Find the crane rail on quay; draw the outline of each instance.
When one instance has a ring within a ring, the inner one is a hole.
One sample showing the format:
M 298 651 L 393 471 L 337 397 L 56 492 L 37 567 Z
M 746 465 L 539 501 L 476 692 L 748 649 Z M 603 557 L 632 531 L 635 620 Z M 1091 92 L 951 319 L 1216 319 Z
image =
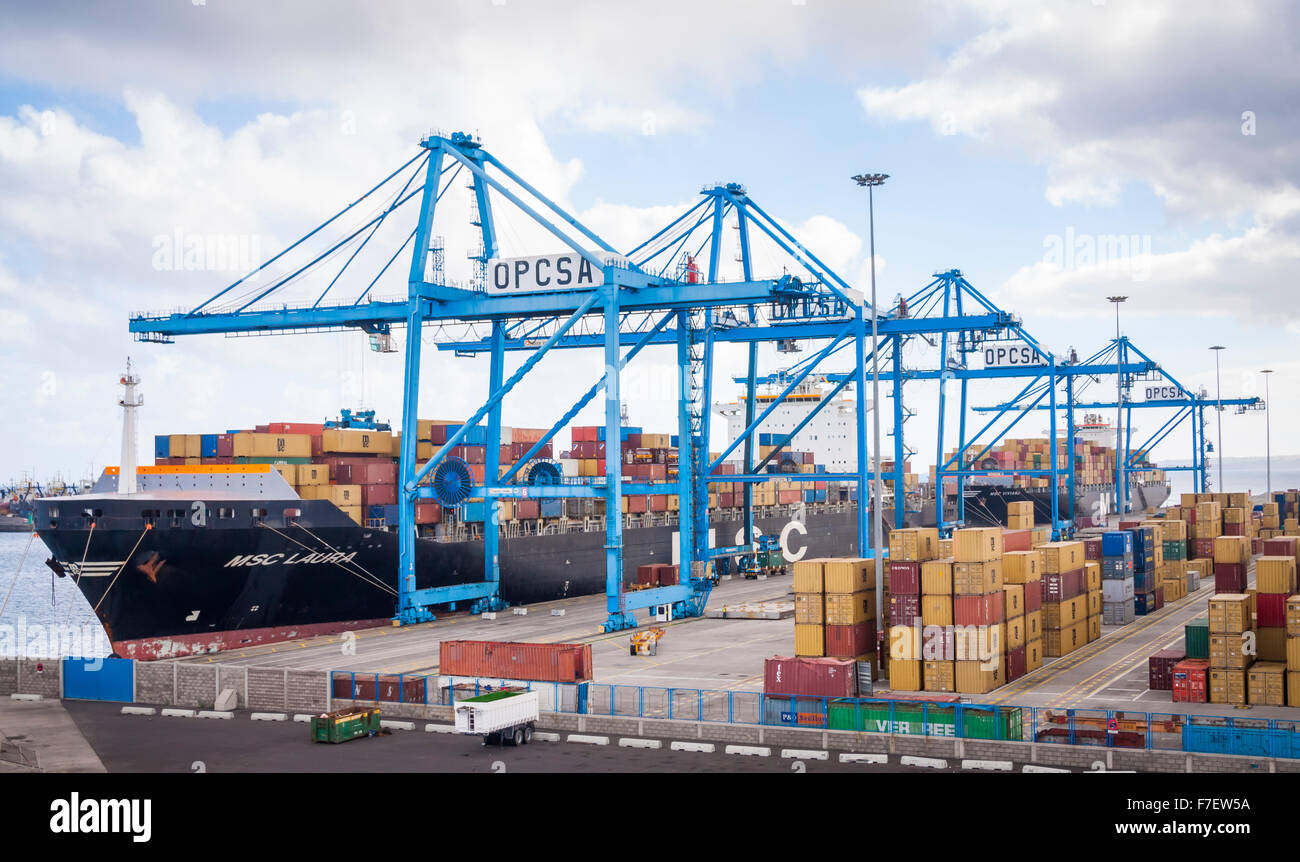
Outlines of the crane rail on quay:
M 670 494 L 679 500 L 678 552 L 686 573 L 679 584 L 635 591 L 624 590 L 622 518 L 606 517 L 606 631 L 636 627 L 635 611 L 671 605 L 674 616 L 701 616 L 711 589 L 706 563 L 747 549 L 754 538 L 753 484 L 770 478 L 755 461 L 754 435 L 765 418 L 816 369 L 838 354 L 851 356 L 851 371 L 835 376 L 837 391 L 852 382 L 857 388 L 856 428 L 866 429 L 865 368 L 874 358 L 867 341 L 874 316 L 892 387 L 894 470 L 879 477 L 902 487 L 906 455 L 904 383 L 910 380 L 939 381 L 938 488 L 946 476 L 961 482 L 982 471 L 964 468 L 967 449 L 991 446 L 1034 409 L 1051 410 L 1051 467 L 1018 472 L 1049 477 L 1053 488 L 1074 471 L 1059 466 L 1056 424 L 1062 387 L 1067 412 L 1072 416 L 1075 378 L 1117 374 L 1130 381 L 1161 373 L 1158 365 L 1122 340 L 1115 361 L 1059 359 L 1025 331 L 1019 319 L 991 302 L 954 269 L 938 273 L 926 287 L 886 308 L 877 308 L 798 240 L 735 182 L 706 185 L 699 201 L 625 255 L 491 154 L 472 134 L 429 133 L 414 156 L 346 207 L 243 277 L 188 311 L 131 315 L 130 329 L 138 340 L 170 343 L 176 336 L 197 334 L 264 335 L 359 329 L 371 335 L 371 348 L 389 351 L 394 328 L 406 328 L 401 450 L 399 464 L 400 505 L 397 621 L 406 624 L 434 619 L 433 608 L 467 602 L 473 611 L 501 609 L 497 530 L 485 530 L 485 569 L 482 581 L 416 589 L 414 504 L 433 497 L 450 506 L 468 497 L 485 497 L 491 524 L 500 498 L 603 498 L 607 513 L 620 513 L 623 494 Z M 604 477 L 562 477 L 534 457 L 554 435 L 603 392 L 605 440 L 621 440 L 620 375 L 637 353 L 650 346 L 674 347 L 678 374 L 679 469 L 676 482 L 628 482 L 617 459 L 606 459 Z M 478 486 L 452 450 L 472 428 L 484 423 L 490 441 L 500 437 L 502 401 L 552 349 L 602 349 L 604 371 L 516 465 L 500 477 L 498 449 L 488 445 L 485 483 Z M 416 463 L 422 328 L 432 326 L 437 349 L 459 355 L 490 355 L 487 396 L 475 413 L 422 466 Z M 714 354 L 718 344 L 743 344 L 748 348 L 745 430 L 715 458 L 709 452 Z M 470 220 L 480 244 L 469 254 L 475 277 L 462 284 L 446 277 L 444 243 L 434 229 L 440 201 L 462 173 L 470 190 Z M 707 505 L 709 476 L 739 447 L 743 471 L 726 479 L 744 484 L 745 546 L 710 547 Z M 755 416 L 759 343 L 826 342 L 784 375 L 781 392 Z M 391 254 L 381 246 L 378 272 L 345 300 L 340 281 L 390 217 L 416 201 L 415 225 Z M 566 252 L 538 258 L 500 259 L 498 208 L 524 213 L 532 230 L 552 236 Z M 976 434 L 966 432 L 970 380 L 1029 378 L 1029 383 Z M 786 474 L 787 480 L 856 482 L 858 549 L 873 556 L 867 525 L 868 465 L 866 435 L 858 432 L 856 469 L 837 473 Z M 943 462 L 946 384 L 960 384 L 959 463 Z M 285 289 L 340 258 L 343 262 L 314 302 L 290 304 Z M 373 289 L 410 245 L 406 297 L 380 300 Z M 935 368 L 905 368 L 904 350 L 919 339 L 940 351 Z M 735 230 L 740 279 L 724 280 L 722 266 L 726 226 Z M 781 276 L 757 276 L 756 241 L 782 258 Z M 1052 537 L 1073 529 L 1051 494 Z M 271 264 L 288 264 L 294 251 L 310 259 L 269 280 Z M 525 351 L 526 360 L 506 378 L 505 351 Z M 333 242 L 325 229 L 340 230 L 344 217 L 366 219 Z M 979 369 L 967 365 L 969 355 L 1000 347 Z M 777 441 L 787 446 L 798 428 Z M 325 247 L 313 255 L 309 240 Z

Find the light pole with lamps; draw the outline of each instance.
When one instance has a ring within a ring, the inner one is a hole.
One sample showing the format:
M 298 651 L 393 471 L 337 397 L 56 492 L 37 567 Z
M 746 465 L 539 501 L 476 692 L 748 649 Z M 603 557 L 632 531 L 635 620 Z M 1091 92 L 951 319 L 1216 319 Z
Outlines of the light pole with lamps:
M 1272 495 L 1271 474 L 1271 434 L 1269 410 L 1269 376 L 1273 373 L 1273 369 L 1265 369 L 1261 372 L 1265 377 L 1265 386 L 1266 390 L 1265 401 L 1266 425 L 1266 495 Z
M 1226 348 L 1220 344 L 1208 348 L 1215 352 L 1216 372 L 1216 402 L 1218 449 L 1218 493 L 1224 493 L 1223 476 L 1222 413 L 1221 394 L 1220 353 Z
M 871 333 L 873 397 L 872 404 L 873 450 L 873 554 L 877 595 L 883 595 L 883 545 L 881 471 L 881 447 L 878 349 L 878 323 L 874 247 L 874 213 L 873 190 L 890 177 L 886 174 L 876 173 L 855 175 L 851 178 L 859 185 L 867 187 L 869 198 L 869 240 L 871 287 Z M 897 498 L 899 489 L 895 488 L 895 507 L 899 504 Z
M 1124 463 L 1127 453 L 1123 451 L 1122 442 L 1123 408 L 1122 387 L 1123 377 L 1122 372 L 1123 352 L 1121 344 L 1120 315 L 1120 305 L 1129 297 L 1116 295 L 1106 298 L 1115 305 L 1116 327 L 1117 401 L 1117 408 L 1115 445 L 1116 461 L 1115 486 L 1115 502 L 1117 515 L 1124 512 Z

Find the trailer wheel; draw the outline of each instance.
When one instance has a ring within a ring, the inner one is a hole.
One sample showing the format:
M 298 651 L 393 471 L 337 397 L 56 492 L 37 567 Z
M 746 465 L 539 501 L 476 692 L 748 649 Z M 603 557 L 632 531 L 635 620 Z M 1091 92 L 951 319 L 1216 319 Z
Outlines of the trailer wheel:
M 524 744 L 530 744 L 533 738 L 534 730 L 533 725 L 527 725 L 523 731 L 523 740 Z
M 515 728 L 512 741 L 514 746 L 520 746 L 524 744 L 524 736 L 525 736 L 523 728 Z

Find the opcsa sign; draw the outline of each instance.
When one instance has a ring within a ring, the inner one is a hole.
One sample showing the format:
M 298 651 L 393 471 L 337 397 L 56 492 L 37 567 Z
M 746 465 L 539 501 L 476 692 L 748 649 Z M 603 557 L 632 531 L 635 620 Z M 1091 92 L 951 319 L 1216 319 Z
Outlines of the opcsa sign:
M 528 257 L 496 259 L 489 262 L 488 292 L 499 294 L 539 292 L 591 288 L 603 283 L 603 272 L 584 257 L 573 252 Z
M 1044 360 L 1033 348 L 1026 344 L 1014 342 L 996 342 L 985 344 L 982 349 L 985 368 L 1002 368 L 1041 365 L 1045 364 Z

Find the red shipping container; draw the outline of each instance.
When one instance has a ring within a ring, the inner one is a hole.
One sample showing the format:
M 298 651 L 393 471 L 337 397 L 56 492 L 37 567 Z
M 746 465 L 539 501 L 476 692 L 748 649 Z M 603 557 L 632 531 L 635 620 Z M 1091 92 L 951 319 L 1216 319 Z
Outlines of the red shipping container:
M 679 581 L 679 567 L 675 564 L 659 564 L 655 566 L 657 583 L 660 586 L 670 586 L 677 585 Z
M 622 448 L 628 449 L 626 448 L 636 449 L 641 447 L 642 443 L 642 435 L 639 433 L 628 433 L 626 439 L 622 441 Z
M 825 625 L 825 650 L 828 657 L 847 659 L 852 659 L 872 651 L 876 642 L 874 621 L 867 621 L 851 625 Z
M 540 504 L 538 500 L 520 499 L 515 502 L 515 511 L 516 519 L 521 520 L 532 520 L 540 517 Z
M 217 449 L 216 453 L 218 457 L 233 457 L 233 434 L 219 434 L 217 437 Z
M 920 594 L 898 594 L 891 591 L 890 596 L 890 625 L 920 625 L 921 621 L 920 609 L 921 599 Z
M 1164 605 L 1164 589 L 1163 585 L 1157 585 L 1154 590 L 1154 603 L 1153 610 L 1160 610 Z
M 322 435 L 325 426 L 321 423 L 301 423 L 279 422 L 270 424 L 270 433 L 279 434 L 291 434 Z
M 1032 542 L 1033 530 L 1009 530 L 1003 529 L 1003 548 L 1004 552 L 1020 551 L 1029 551 L 1033 549 Z
M 1207 681 L 1210 661 L 1201 659 L 1186 659 L 1174 666 L 1172 673 L 1172 702 L 1204 703 L 1208 702 L 1208 688 Z
M 1241 536 L 1245 535 L 1244 529 L 1246 524 L 1242 523 L 1234 523 L 1236 524 L 1225 523 L 1223 526 L 1223 535 L 1232 536 Z
M 1259 627 L 1277 628 L 1286 627 L 1286 604 L 1289 594 L 1256 593 L 1256 622 Z
M 993 625 L 1003 620 L 1005 600 L 1003 592 L 999 591 L 981 596 L 955 596 L 954 601 L 954 623 L 959 626 L 982 625 Z
M 1005 682 L 1010 682 L 1025 675 L 1027 663 L 1026 654 L 1026 647 L 1022 646 L 1015 649 L 1009 650 L 1005 656 Z
M 765 660 L 765 675 L 764 694 L 772 694 L 834 698 L 857 697 L 855 661 L 830 658 L 785 657 L 772 657 Z
M 1085 559 L 1091 561 L 1097 561 L 1101 560 L 1103 556 L 1102 549 L 1102 541 L 1101 537 L 1093 537 L 1083 539 L 1085 547 Z
M 1263 539 L 1255 538 L 1251 540 L 1252 555 L 1259 555 L 1263 553 L 1262 548 Z
M 1193 540 L 1194 546 L 1194 558 L 1198 558 L 1213 559 L 1213 547 L 1214 543 L 1213 538 L 1198 538 Z
M 921 562 L 889 561 L 888 566 L 888 580 L 886 584 L 891 594 L 900 594 L 919 595 L 921 590 L 920 577 Z
M 479 677 L 515 680 L 533 680 L 563 682 L 577 682 L 589 680 L 592 674 L 591 644 L 564 644 L 475 641 L 445 641 L 440 644 L 439 657 L 439 673 L 448 676 Z
M 1296 556 L 1297 550 L 1297 541 L 1299 537 L 1290 536 L 1286 537 L 1278 537 L 1262 540 L 1262 554 L 1270 556 Z
M 387 484 L 383 485 L 361 485 L 361 504 L 364 510 L 371 506 L 384 505 L 392 505 L 397 503 L 397 490 L 395 485 Z
M 629 495 L 625 498 L 628 503 L 628 512 L 632 514 L 641 514 L 648 511 L 648 498 L 644 495 Z
M 1214 567 L 1216 593 L 1243 593 L 1246 589 L 1246 574 L 1244 565 L 1237 563 L 1217 563 Z
M 1149 689 L 1155 691 L 1171 691 L 1173 684 L 1173 674 L 1175 666 L 1185 659 L 1185 651 L 1178 649 L 1167 649 L 1158 652 L 1149 657 L 1148 663 L 1149 669 Z
M 1041 586 L 1037 589 L 1032 589 L 1032 581 L 1024 591 L 1024 606 L 1025 613 L 1030 613 L 1041 610 L 1042 602 L 1042 593 Z
M 441 522 L 441 505 L 437 503 L 427 502 L 416 502 L 414 509 L 414 522 L 417 524 L 435 524 Z
M 637 583 L 640 585 L 655 585 L 658 581 L 657 563 L 637 566 Z
M 1056 574 L 1046 574 L 1042 576 L 1041 587 L 1041 599 L 1046 602 L 1056 602 L 1065 601 L 1081 595 L 1085 592 L 1086 579 L 1084 570 L 1080 569 L 1074 571 Z

